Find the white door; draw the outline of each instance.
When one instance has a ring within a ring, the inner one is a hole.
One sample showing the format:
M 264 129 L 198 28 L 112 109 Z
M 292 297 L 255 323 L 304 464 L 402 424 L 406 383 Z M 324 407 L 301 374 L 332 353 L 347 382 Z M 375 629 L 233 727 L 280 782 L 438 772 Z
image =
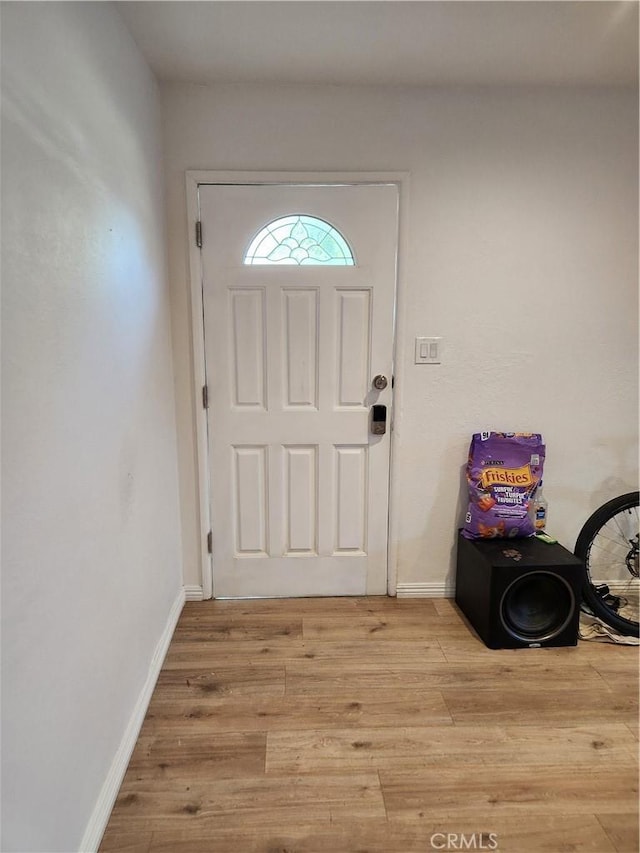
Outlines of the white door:
M 199 187 L 202 234 L 203 292 L 206 372 L 209 391 L 208 421 L 214 597 L 284 597 L 385 594 L 387 589 L 387 545 L 393 333 L 396 265 L 398 190 L 394 184 L 331 186 L 267 185 L 208 185 Z M 386 433 L 372 434 L 372 406 L 386 406 Z M 372 383 L 377 374 L 387 379 L 386 387 L 378 391 Z

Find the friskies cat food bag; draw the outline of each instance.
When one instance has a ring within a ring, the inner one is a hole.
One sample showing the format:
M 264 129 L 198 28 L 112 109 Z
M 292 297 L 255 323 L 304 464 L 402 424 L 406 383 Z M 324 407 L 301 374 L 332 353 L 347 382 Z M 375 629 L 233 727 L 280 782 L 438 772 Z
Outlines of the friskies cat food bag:
M 515 537 L 526 537 L 535 534 L 534 520 L 530 512 L 530 504 L 542 478 L 545 450 L 542 434 L 483 432 L 472 435 L 466 474 L 469 488 L 469 504 L 462 535 L 469 539 Z

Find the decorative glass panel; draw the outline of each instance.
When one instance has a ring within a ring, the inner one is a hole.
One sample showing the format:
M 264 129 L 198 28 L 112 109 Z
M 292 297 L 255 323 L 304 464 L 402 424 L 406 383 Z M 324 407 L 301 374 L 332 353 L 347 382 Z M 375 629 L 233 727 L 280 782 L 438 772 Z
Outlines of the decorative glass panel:
M 346 241 L 340 233 L 326 221 L 302 214 L 283 217 L 273 221 L 258 232 L 251 242 L 244 258 L 244 264 L 335 265 L 355 265 L 354 257 Z

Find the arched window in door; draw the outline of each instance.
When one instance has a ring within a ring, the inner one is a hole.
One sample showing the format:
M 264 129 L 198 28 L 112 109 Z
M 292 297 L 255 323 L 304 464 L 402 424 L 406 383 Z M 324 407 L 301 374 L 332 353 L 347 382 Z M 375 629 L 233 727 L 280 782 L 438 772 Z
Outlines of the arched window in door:
M 269 223 L 258 232 L 252 240 L 245 254 L 244 265 L 273 264 L 304 265 L 332 265 L 355 266 L 354 256 L 347 242 L 340 232 L 329 223 L 319 218 L 302 214 L 295 214 L 279 218 Z

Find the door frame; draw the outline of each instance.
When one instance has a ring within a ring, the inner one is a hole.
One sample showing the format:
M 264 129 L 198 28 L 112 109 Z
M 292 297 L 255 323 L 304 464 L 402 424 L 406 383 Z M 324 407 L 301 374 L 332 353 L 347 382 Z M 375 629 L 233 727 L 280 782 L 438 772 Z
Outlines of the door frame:
M 399 414 L 402 410 L 402 382 L 398 370 L 404 348 L 402 333 L 405 324 L 398 321 L 405 303 L 402 298 L 404 274 L 402 259 L 406 257 L 409 172 L 337 172 L 187 170 L 186 178 L 187 225 L 191 311 L 191 329 L 193 368 L 193 420 L 195 431 L 197 477 L 197 506 L 200 535 L 200 569 L 204 599 L 213 598 L 213 579 L 215 568 L 208 546 L 208 535 L 211 528 L 211 502 L 209 476 L 209 445 L 207 412 L 202 403 L 202 390 L 206 383 L 204 335 L 203 273 L 200 248 L 196 245 L 196 223 L 200 221 L 199 188 L 204 185 L 302 185 L 311 186 L 393 184 L 398 188 L 398 222 L 392 353 L 394 382 L 392 415 L 390 427 L 389 498 L 387 548 L 387 594 L 395 597 L 397 588 L 398 513 L 400 485 L 396 476 L 394 463 L 399 422 Z

